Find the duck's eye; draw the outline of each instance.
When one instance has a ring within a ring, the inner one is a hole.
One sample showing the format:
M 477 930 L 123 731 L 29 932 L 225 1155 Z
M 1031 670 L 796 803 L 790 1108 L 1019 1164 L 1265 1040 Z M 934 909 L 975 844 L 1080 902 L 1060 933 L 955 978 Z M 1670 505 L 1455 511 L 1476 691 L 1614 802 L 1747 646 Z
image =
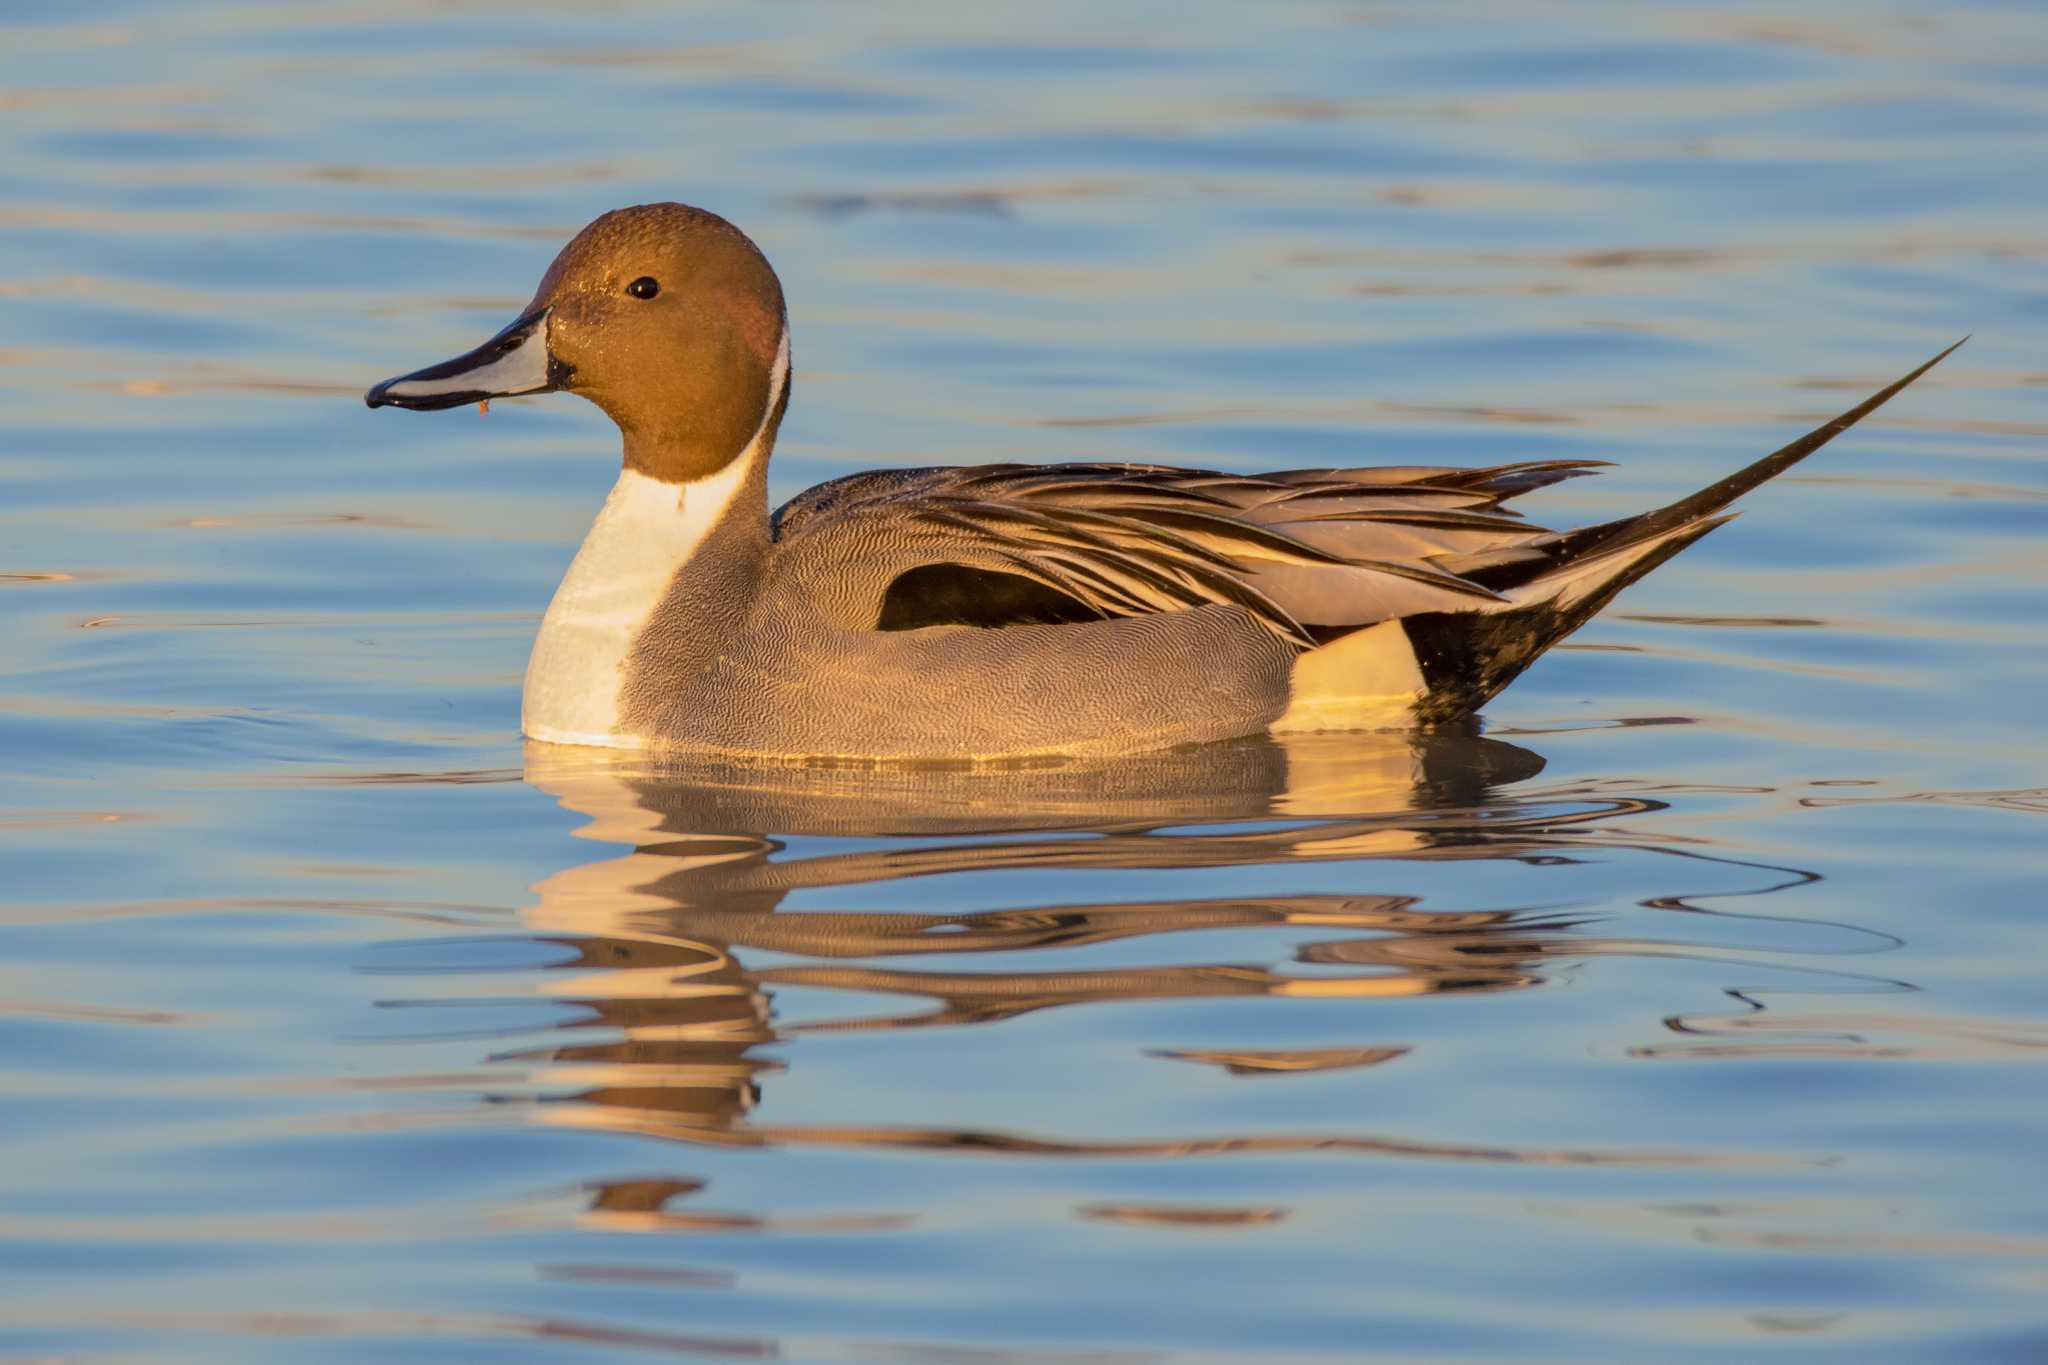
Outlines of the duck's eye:
M 642 276 L 632 281 L 626 288 L 626 292 L 634 298 L 644 300 L 651 299 L 659 293 L 660 285 L 654 278 Z

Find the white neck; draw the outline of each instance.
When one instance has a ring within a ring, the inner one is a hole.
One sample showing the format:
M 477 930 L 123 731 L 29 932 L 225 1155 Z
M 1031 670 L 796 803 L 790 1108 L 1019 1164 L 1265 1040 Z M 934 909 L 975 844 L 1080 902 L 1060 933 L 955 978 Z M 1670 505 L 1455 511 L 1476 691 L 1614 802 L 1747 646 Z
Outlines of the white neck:
M 530 657 L 524 685 L 522 731 L 533 739 L 559 743 L 632 748 L 644 747 L 648 737 L 620 732 L 620 692 L 626 659 L 675 580 L 723 517 L 761 459 L 768 423 L 787 382 L 789 347 L 785 330 L 772 377 L 768 409 L 747 447 L 719 472 L 685 484 L 668 483 L 628 469 L 623 470 L 549 605 Z

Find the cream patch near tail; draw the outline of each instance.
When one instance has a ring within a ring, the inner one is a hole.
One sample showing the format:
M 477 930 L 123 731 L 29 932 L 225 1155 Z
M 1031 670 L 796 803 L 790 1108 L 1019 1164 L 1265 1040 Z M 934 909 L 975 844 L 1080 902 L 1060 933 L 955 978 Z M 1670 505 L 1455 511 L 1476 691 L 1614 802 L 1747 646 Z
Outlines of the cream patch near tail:
M 1300 655 L 1292 670 L 1289 708 L 1268 727 L 1273 734 L 1397 727 L 1407 725 L 1427 687 L 1413 649 L 1399 620 L 1387 620 Z

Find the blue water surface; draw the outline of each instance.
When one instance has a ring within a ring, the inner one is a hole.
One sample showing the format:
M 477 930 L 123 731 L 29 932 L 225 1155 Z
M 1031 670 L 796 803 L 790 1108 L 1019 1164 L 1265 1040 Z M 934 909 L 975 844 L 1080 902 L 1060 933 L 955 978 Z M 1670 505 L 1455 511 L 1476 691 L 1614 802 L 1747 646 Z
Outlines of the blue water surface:
M 939 1363 L 1360 1360 L 2009 1361 L 2048 1358 L 2048 989 L 2048 742 L 2048 17 L 2037 4 L 1040 4 L 1036 5 L 27 3 L 0 18 L 0 1115 L 0 1355 L 15 1361 L 569 1361 L 657 1356 Z M 1528 501 L 1544 522 L 1573 525 L 1657 505 L 1756 458 L 1971 332 L 1965 349 L 1554 651 L 1468 727 L 1432 737 L 1334 736 L 1008 773 L 746 772 L 523 746 L 517 694 L 535 623 L 616 467 L 612 427 L 567 396 L 429 417 L 364 409 L 367 384 L 470 347 L 512 318 L 562 240 L 608 207 L 676 197 L 726 213 L 764 245 L 791 299 L 798 376 L 773 492 L 876 465 L 1100 458 L 1242 468 L 1594 458 L 1617 467 Z

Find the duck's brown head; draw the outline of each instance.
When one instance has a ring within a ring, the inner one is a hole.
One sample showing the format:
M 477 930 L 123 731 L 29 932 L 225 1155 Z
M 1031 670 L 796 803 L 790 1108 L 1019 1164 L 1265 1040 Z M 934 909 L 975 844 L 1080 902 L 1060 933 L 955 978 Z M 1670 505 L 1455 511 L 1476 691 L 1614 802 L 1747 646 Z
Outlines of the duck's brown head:
M 619 209 L 594 220 L 561 250 L 520 317 L 484 345 L 452 360 L 383 382 L 366 393 L 367 405 L 437 410 L 515 394 L 568 390 L 596 402 L 624 432 L 627 466 L 664 481 L 685 482 L 716 472 L 759 436 L 771 440 L 789 393 L 786 315 L 779 282 L 764 256 L 742 232 L 714 214 L 674 202 Z

